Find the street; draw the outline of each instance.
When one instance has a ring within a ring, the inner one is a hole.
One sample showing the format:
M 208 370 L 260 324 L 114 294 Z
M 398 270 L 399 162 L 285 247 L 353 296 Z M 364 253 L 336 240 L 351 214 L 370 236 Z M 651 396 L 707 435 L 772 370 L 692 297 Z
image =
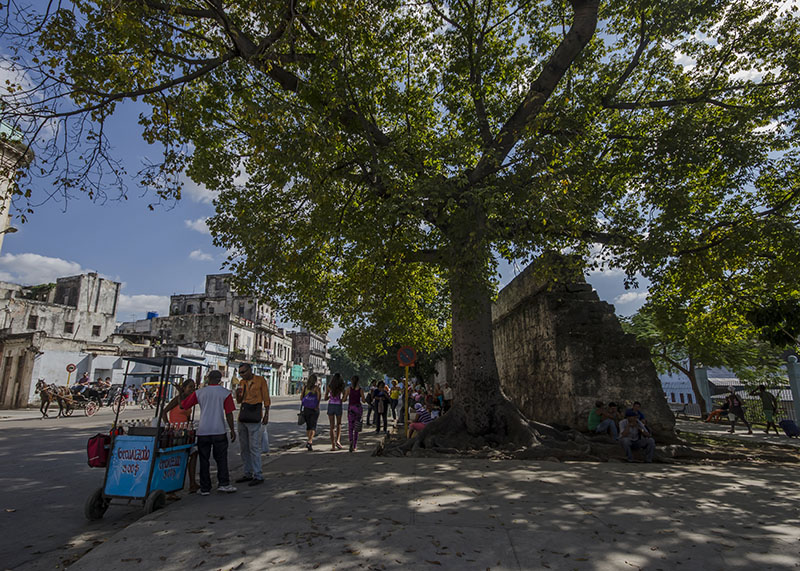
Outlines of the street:
M 101 521 L 89 522 L 84 518 L 84 503 L 87 497 L 102 484 L 104 471 L 87 466 L 86 440 L 98 432 L 107 432 L 113 420 L 113 412 L 105 407 L 89 419 L 79 410 L 70 418 L 7 420 L 0 422 L 0 485 L 3 489 L 1 511 L 3 533 L 0 537 L 0 559 L 3 569 L 48 569 L 61 568 L 79 558 L 89 550 L 142 516 L 141 504 L 126 506 L 112 505 Z M 273 454 L 289 443 L 300 443 L 304 435 L 303 428 L 296 425 L 296 414 L 299 404 L 299 397 L 275 397 L 270 416 L 270 440 Z M 152 418 L 153 410 L 128 407 L 119 418 L 126 420 Z M 238 452 L 238 444 L 234 443 L 229 449 L 230 467 L 233 479 L 240 474 L 241 463 Z M 319 441 L 321 448 L 328 434 L 325 430 Z M 322 413 L 320 430 L 328 420 Z

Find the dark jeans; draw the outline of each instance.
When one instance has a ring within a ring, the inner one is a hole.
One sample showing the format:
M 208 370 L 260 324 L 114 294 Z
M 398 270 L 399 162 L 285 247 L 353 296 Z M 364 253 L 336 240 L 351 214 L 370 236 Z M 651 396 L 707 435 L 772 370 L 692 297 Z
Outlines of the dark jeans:
M 197 445 L 200 465 L 199 474 L 200 489 L 203 491 L 210 491 L 212 486 L 210 471 L 210 458 L 213 448 L 213 455 L 217 468 L 217 477 L 219 486 L 226 486 L 230 484 L 227 453 L 228 449 L 228 441 L 226 433 L 219 435 L 206 435 L 197 437 Z
M 391 399 L 390 404 L 393 420 L 397 419 L 396 410 L 398 403 L 398 399 Z
M 367 425 L 372 424 L 371 420 L 372 416 L 375 411 L 374 406 L 372 403 L 368 403 L 368 410 L 367 414 L 366 423 Z
M 388 412 L 386 405 L 384 405 L 384 410 L 382 413 L 378 411 L 377 405 L 375 408 L 375 415 L 376 431 L 381 431 L 381 419 L 383 420 L 383 424 L 384 430 L 388 430 L 388 422 L 387 418 Z

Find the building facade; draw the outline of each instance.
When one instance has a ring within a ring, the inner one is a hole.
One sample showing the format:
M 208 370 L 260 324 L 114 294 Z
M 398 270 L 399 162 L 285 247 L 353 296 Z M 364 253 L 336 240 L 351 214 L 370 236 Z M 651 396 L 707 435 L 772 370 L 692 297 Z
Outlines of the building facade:
M 307 379 L 310 374 L 316 374 L 324 385 L 330 373 L 329 367 L 330 355 L 327 348 L 329 341 L 326 335 L 315 333 L 302 328 L 298 331 L 290 332 L 293 347 L 294 363 L 303 366 L 303 379 Z M 293 383 L 298 384 L 303 381 L 294 379 Z M 297 387 L 295 386 L 292 392 L 297 392 Z
M 170 301 L 170 315 L 120 324 L 117 331 L 121 333 L 134 333 L 150 335 L 160 344 L 198 347 L 212 345 L 216 347 L 228 347 L 224 361 L 219 355 L 214 359 L 227 384 L 236 383 L 236 370 L 241 363 L 248 363 L 252 365 L 254 373 L 265 377 L 269 384 L 271 395 L 288 394 L 294 353 L 292 339 L 286 331 L 277 327 L 275 313 L 270 306 L 251 296 L 240 295 L 230 284 L 231 274 L 213 274 L 206 277 L 205 289 L 203 293 L 172 295 Z
M 101 277 L 95 272 L 76 276 L 60 278 L 55 283 L 27 286 L 0 281 L 0 408 L 15 408 L 27 406 L 34 398 L 35 380 L 39 378 L 65 385 L 70 377 L 65 368 L 68 363 L 77 366 L 76 376 L 88 371 L 91 375 L 111 376 L 117 356 L 127 351 L 138 353 L 141 348 L 114 336 L 115 316 L 121 284 Z

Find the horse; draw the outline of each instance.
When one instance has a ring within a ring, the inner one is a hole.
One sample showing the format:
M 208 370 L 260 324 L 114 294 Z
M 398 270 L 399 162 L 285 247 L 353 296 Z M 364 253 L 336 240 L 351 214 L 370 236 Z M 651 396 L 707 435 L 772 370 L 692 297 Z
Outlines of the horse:
M 48 417 L 47 412 L 51 401 L 55 399 L 59 407 L 59 412 L 57 418 L 65 416 L 63 412 L 65 402 L 68 409 L 71 401 L 71 396 L 67 387 L 55 385 L 48 385 L 44 379 L 38 379 L 36 386 L 35 393 L 39 393 L 41 400 L 40 410 L 43 419 Z

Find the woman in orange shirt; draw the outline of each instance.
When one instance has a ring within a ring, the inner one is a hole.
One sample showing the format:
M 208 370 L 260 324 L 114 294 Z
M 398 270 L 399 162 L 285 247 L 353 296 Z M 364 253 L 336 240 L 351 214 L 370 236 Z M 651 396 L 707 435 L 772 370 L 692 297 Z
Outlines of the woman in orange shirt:
M 191 421 L 192 409 L 183 409 L 179 406 L 182 401 L 190 396 L 196 389 L 195 382 L 191 379 L 185 379 L 181 385 L 179 394 L 174 397 L 166 406 L 163 411 L 161 418 L 163 423 L 178 424 L 188 423 Z M 194 493 L 200 488 L 196 481 L 197 449 L 193 448 L 188 460 L 187 471 L 190 484 L 189 493 Z

